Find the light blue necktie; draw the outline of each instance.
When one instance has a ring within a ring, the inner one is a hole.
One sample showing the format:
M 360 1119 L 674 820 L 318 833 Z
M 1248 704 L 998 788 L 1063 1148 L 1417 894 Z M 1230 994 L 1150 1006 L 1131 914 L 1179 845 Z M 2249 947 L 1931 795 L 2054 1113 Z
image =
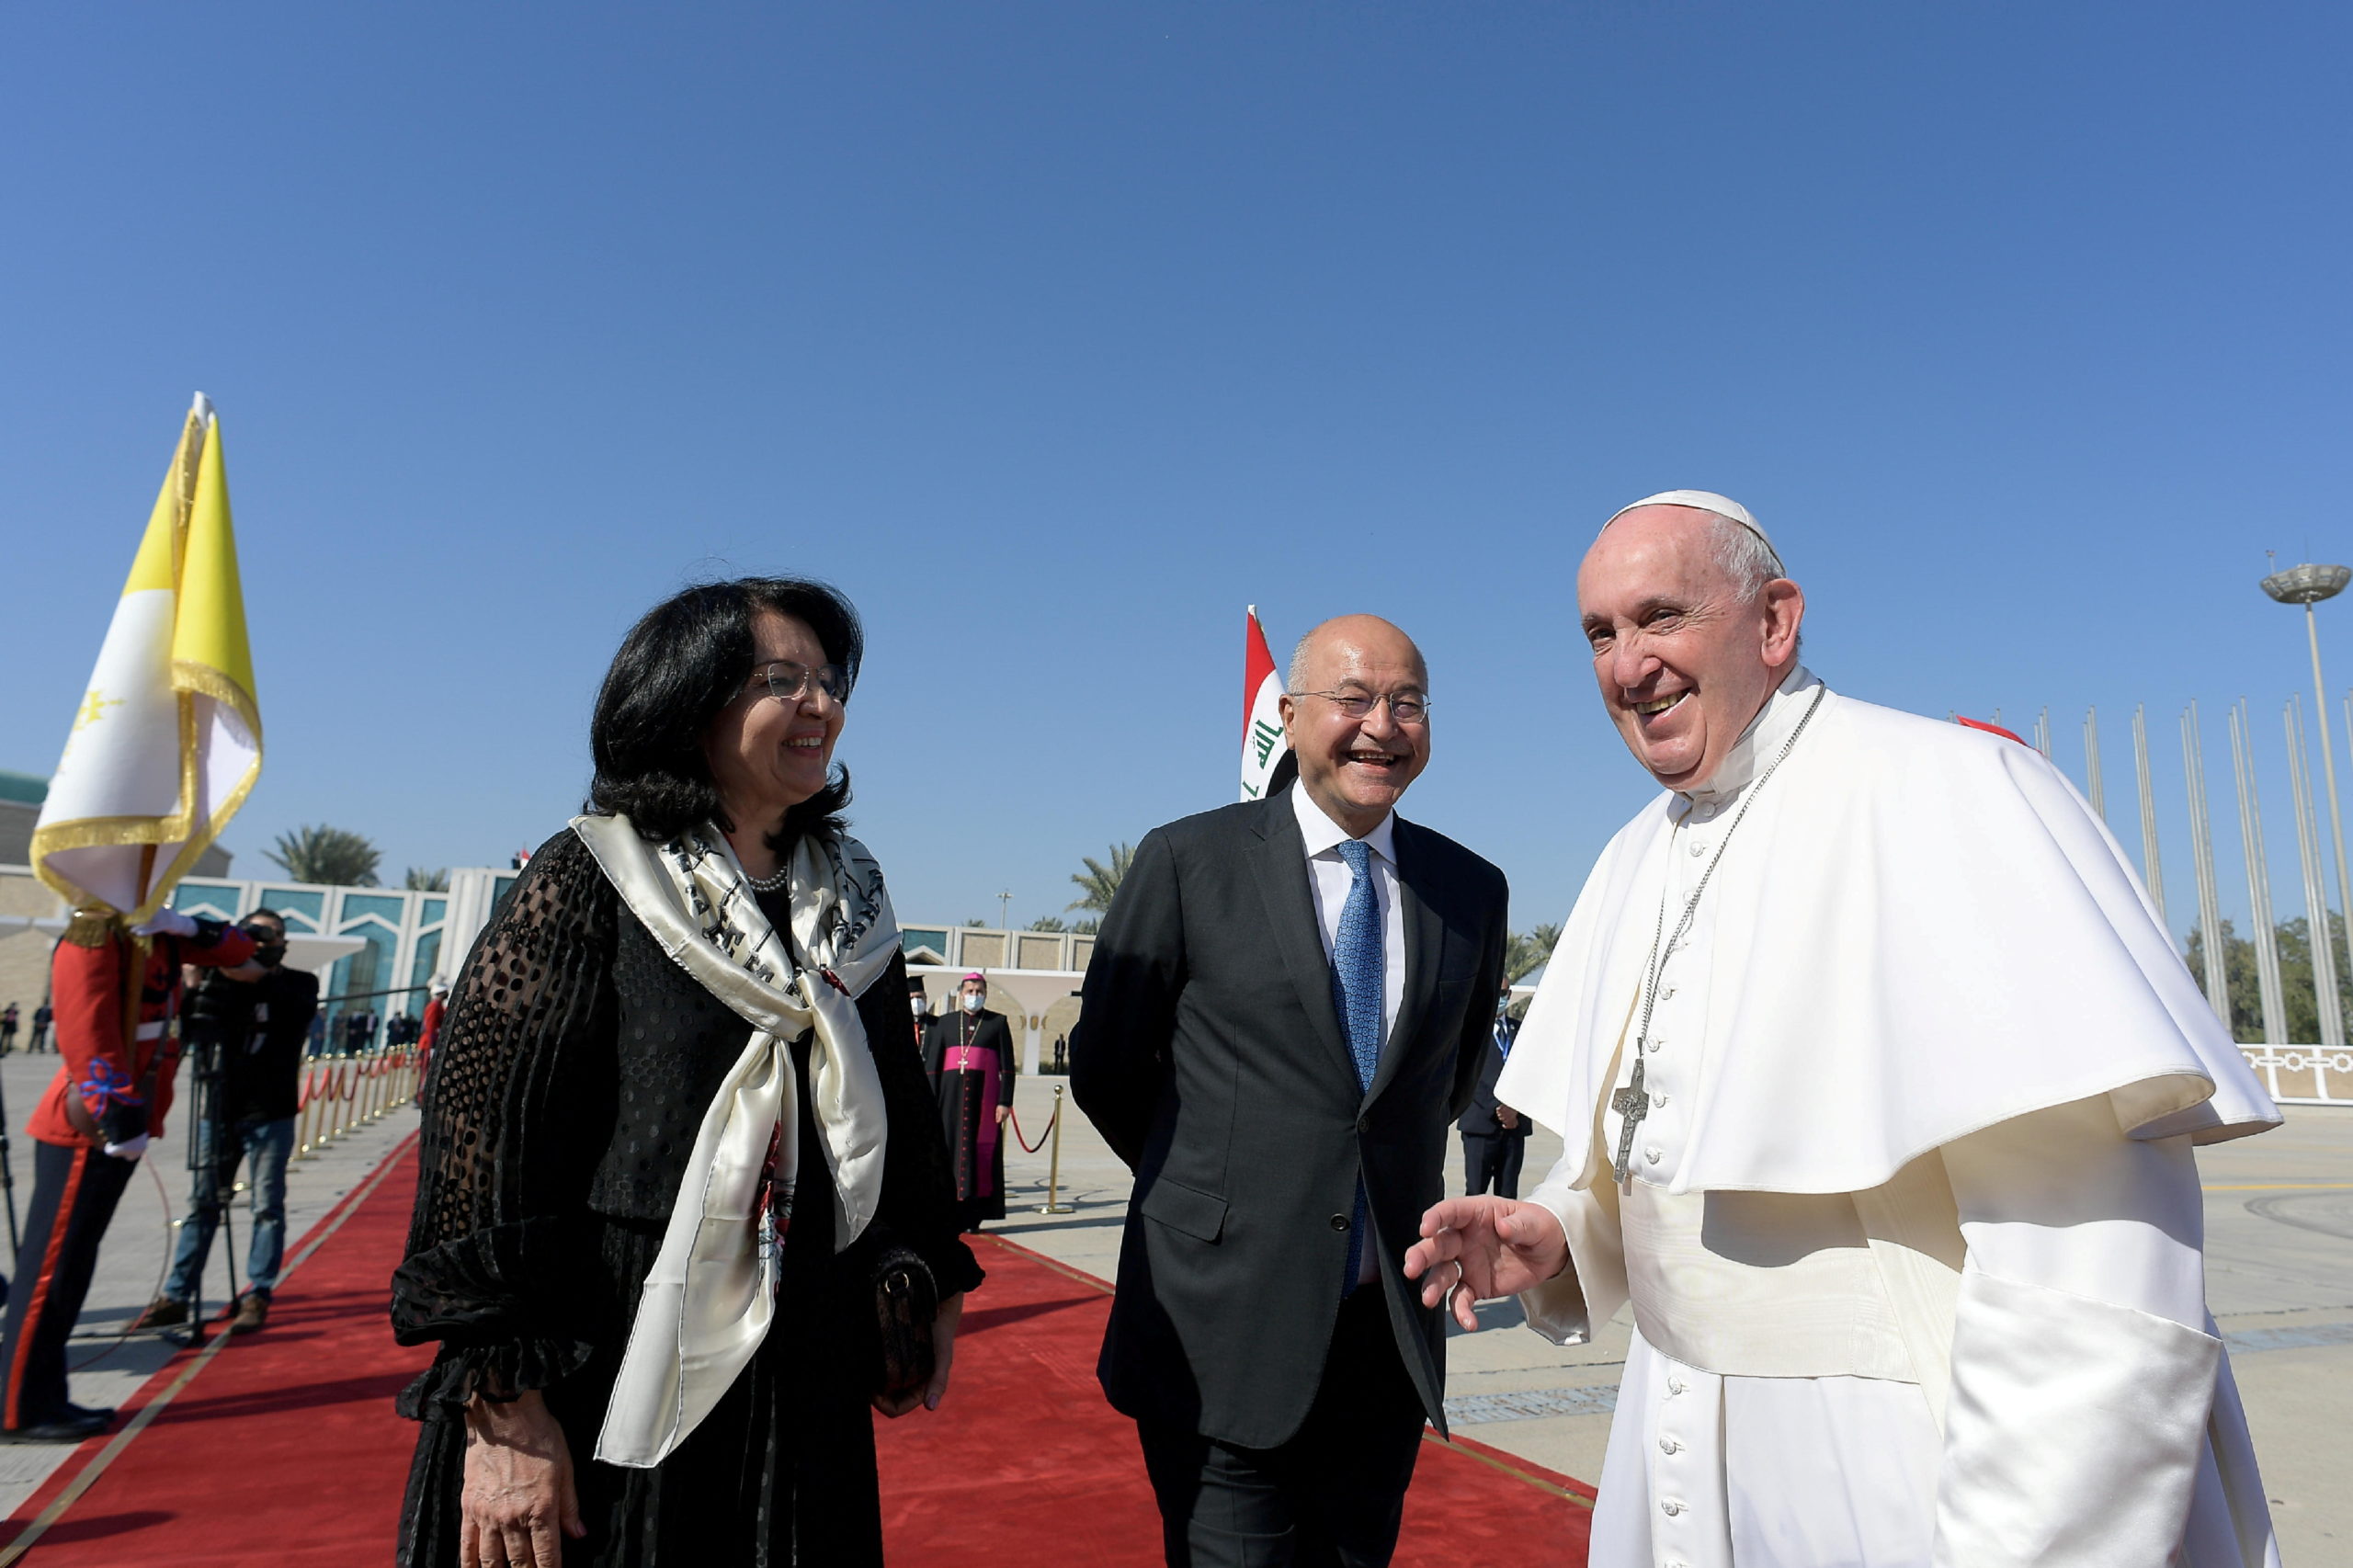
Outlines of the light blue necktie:
M 1337 845 L 1337 853 L 1352 873 L 1352 882 L 1340 915 L 1334 955 L 1334 1000 L 1363 1093 L 1370 1091 L 1379 1062 L 1384 986 L 1384 959 L 1381 924 L 1371 874 L 1370 847 L 1360 840 L 1347 839 Z M 1343 1296 L 1357 1288 L 1369 1211 L 1361 1176 L 1358 1184 L 1350 1232 Z

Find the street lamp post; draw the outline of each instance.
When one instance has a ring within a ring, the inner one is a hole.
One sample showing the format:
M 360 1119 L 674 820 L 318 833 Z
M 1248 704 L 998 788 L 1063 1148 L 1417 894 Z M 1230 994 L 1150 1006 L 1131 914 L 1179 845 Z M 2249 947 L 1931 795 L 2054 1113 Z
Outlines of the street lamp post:
M 2319 729 L 2337 882 L 2339 910 L 2353 922 L 2353 904 L 2347 903 L 2353 892 L 2348 890 L 2345 842 L 2313 606 L 2336 596 L 2353 582 L 2353 569 L 2341 565 L 2303 563 L 2265 577 L 2260 587 L 2277 602 L 2300 604 L 2305 608 L 2309 646 L 2316 694 L 2315 718 Z

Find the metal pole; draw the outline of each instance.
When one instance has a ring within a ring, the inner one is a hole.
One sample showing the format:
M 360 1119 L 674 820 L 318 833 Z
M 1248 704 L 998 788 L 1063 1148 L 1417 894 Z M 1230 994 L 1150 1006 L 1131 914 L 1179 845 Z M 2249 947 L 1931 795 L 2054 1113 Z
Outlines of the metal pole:
M 2337 881 L 2337 908 L 2341 913 L 2353 909 L 2347 902 L 2353 895 L 2348 890 L 2347 864 L 2337 784 L 2333 757 L 2333 743 L 2325 709 L 2325 687 L 2313 604 L 2304 604 L 2316 696 L 2315 722 L 2318 729 Z M 2348 732 L 2348 744 L 2353 744 L 2353 732 Z
M 2047 706 L 2041 710 L 2036 722 L 2034 745 L 2048 760 L 2052 756 L 2052 747 L 2048 710 Z
M 2096 708 L 2088 709 L 2085 724 L 2085 742 L 2086 760 L 2086 778 L 2088 798 L 2096 814 L 2105 823 L 2105 803 Z
M 1054 1110 L 1052 1114 L 1051 1142 L 1050 1156 L 1050 1180 L 1048 1203 L 1039 1209 L 1038 1212 L 1048 1214 L 1060 1214 L 1074 1212 L 1074 1205 L 1061 1203 L 1058 1195 L 1061 1133 L 1061 1114 L 1063 1108 L 1064 1087 L 1057 1084 L 1054 1089 Z
M 2334 938 L 2329 925 L 2325 871 L 2321 859 L 2318 823 L 2312 798 L 2307 751 L 2298 697 L 2284 709 L 2300 859 L 2308 918 L 2308 954 L 2312 967 L 2317 1023 L 2322 1043 L 2332 1048 L 2342 1047 L 2345 1039 L 2341 1006 L 2335 981 Z
M 2144 880 L 2162 923 L 2170 937 L 2169 916 L 2164 893 L 2143 709 L 2137 704 L 2133 720 L 2134 752 L 2144 858 Z
M 2265 1043 L 2275 1046 L 2288 1043 L 2267 862 L 2262 838 L 2257 782 L 2255 776 L 2244 698 L 2230 709 L 2230 727 L 2245 858 L 2250 898 L 2250 919 L 2257 970 Z
M 2192 827 L 2192 858 L 2198 892 L 2199 920 L 2202 941 L 2205 986 L 2208 1001 L 2228 1030 L 2232 1026 L 2224 943 L 2212 845 L 2210 807 L 2202 762 L 2202 750 L 2197 706 L 2193 700 L 2182 717 L 2185 765 Z

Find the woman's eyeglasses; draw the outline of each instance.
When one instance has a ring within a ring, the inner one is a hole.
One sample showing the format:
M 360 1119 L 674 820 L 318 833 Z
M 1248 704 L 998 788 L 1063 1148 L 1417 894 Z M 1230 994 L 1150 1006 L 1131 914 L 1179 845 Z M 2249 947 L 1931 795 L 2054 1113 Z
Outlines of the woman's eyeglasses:
M 767 692 L 780 702 L 792 705 L 805 698 L 813 684 L 838 704 L 846 702 L 850 687 L 849 677 L 841 667 L 829 664 L 813 669 L 792 662 L 776 661 L 755 667 L 753 680 L 765 682 Z

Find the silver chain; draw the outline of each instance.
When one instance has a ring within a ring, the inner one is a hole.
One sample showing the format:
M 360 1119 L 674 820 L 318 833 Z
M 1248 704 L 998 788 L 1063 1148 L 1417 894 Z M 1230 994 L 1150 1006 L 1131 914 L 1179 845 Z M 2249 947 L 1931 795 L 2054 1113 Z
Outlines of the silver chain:
M 1669 895 L 1663 886 L 1653 945 L 1644 967 L 1643 1012 L 1638 1032 L 1631 1087 L 1639 1103 L 1643 1094 L 1644 1074 L 1643 1059 L 1665 962 L 1689 928 L 1700 901 L 1734 834 L 1763 789 L 1789 756 L 1827 694 L 1826 685 L 1820 688 L 1777 756 L 1748 789 L 1683 909 L 1671 938 L 1666 936 L 1664 920 Z M 1621 1140 L 1613 1173 L 1620 1185 L 1627 1181 L 1633 1131 L 1647 1115 L 1647 1106 L 1621 1102 Z

